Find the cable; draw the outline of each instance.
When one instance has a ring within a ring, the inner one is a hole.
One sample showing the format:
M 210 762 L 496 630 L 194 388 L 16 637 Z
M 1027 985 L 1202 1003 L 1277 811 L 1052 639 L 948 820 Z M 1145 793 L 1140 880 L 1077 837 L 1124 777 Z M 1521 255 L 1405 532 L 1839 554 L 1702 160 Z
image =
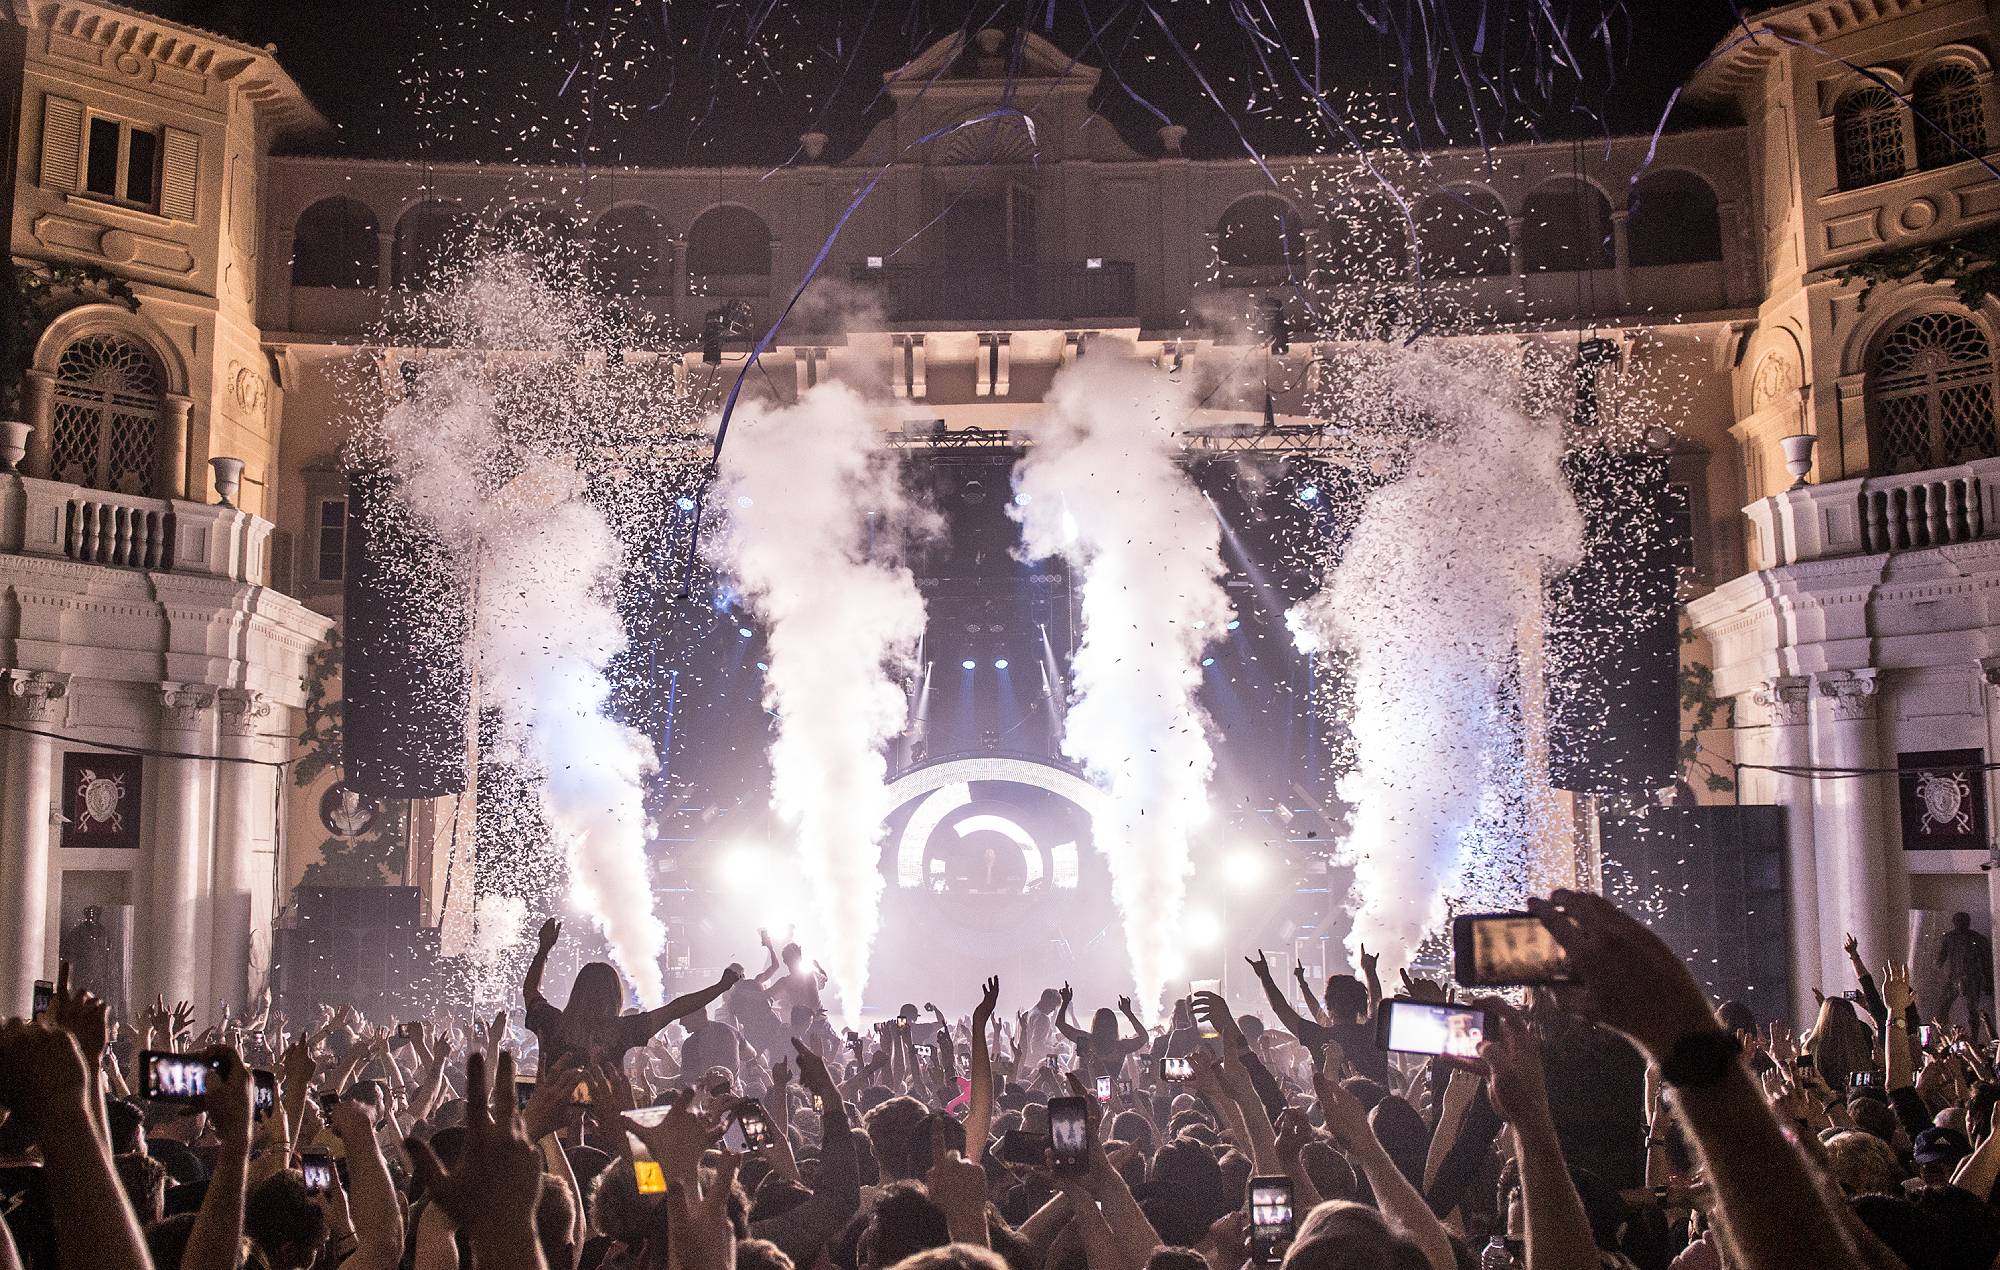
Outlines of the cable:
M 16 724 L 0 722 L 0 729 L 38 736 L 92 749 L 154 757 L 203 760 L 279 768 L 290 767 L 297 759 L 269 760 L 246 757 L 159 749 L 150 747 L 135 746 L 84 738 Z

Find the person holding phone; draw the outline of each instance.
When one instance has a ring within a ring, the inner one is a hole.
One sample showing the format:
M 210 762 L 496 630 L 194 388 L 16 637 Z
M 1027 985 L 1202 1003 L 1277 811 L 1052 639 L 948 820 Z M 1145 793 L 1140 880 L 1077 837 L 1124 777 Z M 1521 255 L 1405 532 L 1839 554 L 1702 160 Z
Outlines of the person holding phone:
M 1127 1057 L 1145 1047 L 1152 1038 L 1135 1012 L 1130 997 L 1120 996 L 1117 1008 L 1138 1032 L 1134 1038 L 1121 1036 L 1117 1014 L 1107 1007 L 1096 1010 L 1089 1032 L 1078 1028 L 1069 1020 L 1074 998 L 1070 986 L 1065 982 L 1060 995 L 1061 1008 L 1056 1018 L 1057 1029 L 1077 1047 L 1079 1069 L 1092 1079 L 1099 1077 L 1116 1077 Z

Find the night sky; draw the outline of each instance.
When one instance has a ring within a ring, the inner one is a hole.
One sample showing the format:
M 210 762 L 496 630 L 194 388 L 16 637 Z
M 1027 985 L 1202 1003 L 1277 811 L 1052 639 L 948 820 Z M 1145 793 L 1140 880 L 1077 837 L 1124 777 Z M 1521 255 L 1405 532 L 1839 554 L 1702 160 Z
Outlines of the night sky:
M 1186 148 L 1195 158 L 1340 150 L 1348 144 L 1328 122 L 1336 114 L 1369 144 L 1436 145 L 1652 131 L 1672 92 L 1736 22 L 1734 0 L 1316 0 L 1230 0 L 473 0 L 141 0 L 136 6 L 256 44 L 275 43 L 284 64 L 341 132 L 320 148 L 367 156 L 570 163 L 782 163 L 794 157 L 797 134 L 812 127 L 830 134 L 829 157 L 839 159 L 888 111 L 880 76 L 957 28 L 1026 26 L 1103 71 L 1098 108 L 1143 153 L 1156 153 L 1157 112 L 1191 129 Z M 1710 122 L 1683 103 L 1669 117 L 1670 128 Z

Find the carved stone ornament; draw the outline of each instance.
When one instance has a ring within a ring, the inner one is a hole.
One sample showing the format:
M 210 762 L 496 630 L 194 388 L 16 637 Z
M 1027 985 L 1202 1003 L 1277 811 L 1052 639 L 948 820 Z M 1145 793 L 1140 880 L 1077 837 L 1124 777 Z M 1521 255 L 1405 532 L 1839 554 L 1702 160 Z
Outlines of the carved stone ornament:
M 220 690 L 218 706 L 221 726 L 225 734 L 235 737 L 248 737 L 256 735 L 272 712 L 271 702 L 262 692 L 246 689 L 229 688 Z
M 67 719 L 69 675 L 60 672 L 11 670 L 6 672 L 7 712 L 12 721 L 28 725 L 45 726 L 61 724 Z
M 1810 696 L 1810 682 L 1804 676 L 1779 676 L 1766 681 L 1752 693 L 1753 701 L 1764 710 L 1770 725 L 1779 727 L 1798 726 L 1805 723 Z
M 1863 669 L 1820 673 L 1813 677 L 1814 695 L 1829 704 L 1835 720 L 1857 720 L 1871 717 L 1874 710 L 1874 699 L 1879 685 L 1877 669 Z
M 166 728 L 177 730 L 197 730 L 203 726 L 207 712 L 216 705 L 217 690 L 209 685 L 166 683 L 161 685 L 162 723 Z

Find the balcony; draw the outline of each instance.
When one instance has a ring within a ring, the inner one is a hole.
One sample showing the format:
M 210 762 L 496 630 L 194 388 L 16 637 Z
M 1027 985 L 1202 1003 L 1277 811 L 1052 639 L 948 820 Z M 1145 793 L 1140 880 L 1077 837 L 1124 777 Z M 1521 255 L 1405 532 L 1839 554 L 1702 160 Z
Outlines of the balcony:
M 1928 548 L 2000 536 L 2000 459 L 1981 459 L 1961 465 L 1893 476 L 1861 478 L 1791 489 L 1745 508 L 1756 534 L 1758 559 L 1765 568 L 1833 557 Z
M 0 553 L 68 560 L 78 563 L 210 577 L 261 585 L 266 578 L 268 541 L 274 527 L 268 522 L 234 507 L 114 493 L 19 475 L 0 478 Z
M 887 320 L 894 322 L 947 320 L 980 321 L 1131 317 L 1136 311 L 1133 263 L 1107 260 L 1096 267 L 1080 262 L 1048 262 L 1035 264 L 942 266 L 894 264 L 854 267 L 851 277 L 856 284 L 873 288 L 881 299 Z

